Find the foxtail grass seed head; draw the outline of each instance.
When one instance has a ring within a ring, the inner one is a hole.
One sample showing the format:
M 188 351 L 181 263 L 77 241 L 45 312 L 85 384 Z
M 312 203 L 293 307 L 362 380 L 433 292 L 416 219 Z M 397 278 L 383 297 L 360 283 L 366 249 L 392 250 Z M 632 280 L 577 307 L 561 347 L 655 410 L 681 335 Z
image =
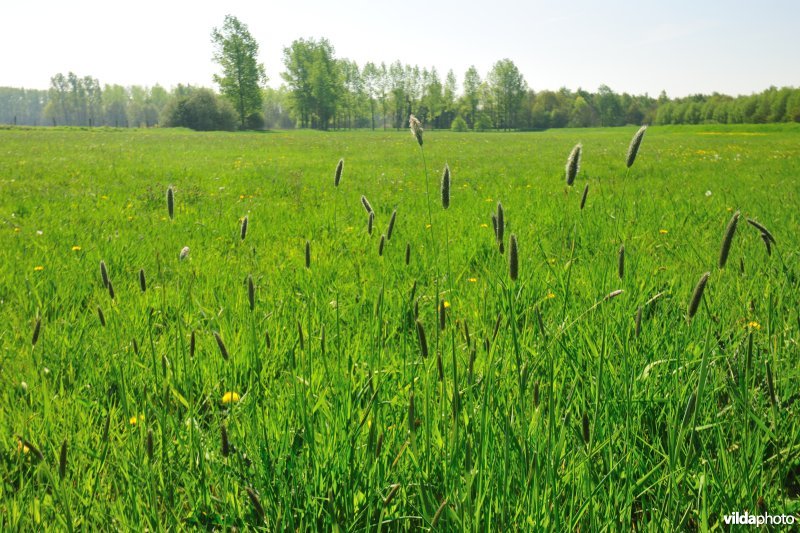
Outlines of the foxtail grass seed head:
M 364 195 L 362 195 L 361 198 L 361 202 L 368 214 L 373 212 L 373 209 L 370 203 Z
M 342 175 L 344 160 L 340 159 L 336 167 L 335 173 L 334 184 L 335 187 L 338 187 L 341 179 Z
M 497 205 L 496 223 L 497 222 L 496 232 L 497 240 L 501 243 L 501 247 L 504 240 L 504 233 L 505 227 L 504 214 L 504 210 L 502 205 L 499 201 Z
M 450 204 L 450 170 L 448 165 L 446 164 L 444 168 L 443 174 L 441 182 L 441 193 L 442 205 L 444 209 L 448 209 Z
M 693 392 L 688 399 L 681 425 L 685 428 L 687 426 L 691 423 L 695 411 L 696 401 L 696 394 L 697 393 Z
M 446 306 L 443 300 L 439 302 L 439 324 L 440 330 L 444 330 L 446 326 Z
M 738 221 L 740 216 L 740 212 L 736 211 L 731 218 L 726 228 L 721 247 L 718 265 L 720 269 L 724 269 L 728 257 Z
M 271 347 L 271 338 L 269 332 L 270 331 L 265 331 L 265 342 L 267 349 L 270 349 Z
M 167 191 L 167 206 L 170 220 L 174 218 L 174 194 L 172 186 L 170 186 Z
M 607 301 L 617 297 L 618 296 L 624 293 L 624 290 L 620 289 L 618 289 L 611 292 L 605 296 L 604 301 Z
M 132 345 L 134 353 L 138 358 L 139 355 L 139 348 L 137 340 L 134 337 L 132 340 Z
M 62 443 L 60 451 L 59 464 L 59 478 L 63 480 L 66 474 L 67 463 L 68 443 L 66 439 Z
M 589 186 L 590 185 L 586 184 L 581 198 L 580 205 L 580 210 L 584 209 L 587 197 L 588 196 Z
M 382 449 L 384 438 L 385 437 L 384 432 L 381 432 L 378 438 L 375 449 L 375 457 L 378 458 L 380 457 Z
M 406 247 L 405 256 L 405 265 L 409 267 L 410 262 L 411 250 L 410 243 L 407 243 Z
M 310 242 L 307 240 L 305 244 L 305 265 L 306 269 L 310 269 L 311 263 L 311 257 Z
M 771 256 L 771 241 L 769 237 L 765 234 L 761 232 L 761 237 L 765 245 L 765 246 L 768 256 Z
M 252 275 L 248 275 L 247 281 L 248 287 L 248 299 L 250 310 L 253 311 L 255 306 L 255 289 L 253 280 Z
M 264 523 L 265 512 L 261 503 L 259 497 L 255 491 L 251 487 L 246 487 L 245 489 L 254 511 L 260 523 Z
M 566 164 L 566 183 L 568 186 L 572 186 L 580 169 L 580 162 L 582 151 L 582 146 L 579 142 L 571 151 Z
M 184 246 L 181 250 L 180 252 L 179 259 L 182 261 L 186 259 L 189 255 L 190 251 L 190 249 L 188 246 Z
M 368 235 L 372 235 L 374 223 L 374 212 L 370 211 L 368 214 Z
M 641 328 L 642 312 L 642 308 L 643 307 L 639 306 L 636 313 L 635 318 L 635 337 L 638 338 L 640 334 Z
M 768 391 L 772 405 L 777 407 L 777 402 L 775 390 L 774 386 L 773 375 L 770 362 L 768 359 L 765 364 L 766 368 Z
M 747 222 L 754 227 L 759 230 L 761 234 L 767 238 L 772 244 L 776 244 L 775 238 L 767 228 L 758 222 L 752 219 L 747 218 Z
M 380 239 L 378 252 L 380 257 L 381 255 L 382 257 L 384 251 L 386 236 L 382 234 Z
M 588 445 L 590 441 L 590 423 L 588 413 L 584 411 L 582 417 L 582 435 L 584 444 Z
M 396 219 L 397 214 L 397 210 L 395 209 L 392 214 L 386 231 L 386 237 L 387 241 L 391 239 L 392 234 Z
M 322 324 L 320 330 L 320 348 L 322 357 L 325 357 L 326 349 L 326 345 L 325 328 L 324 324 Z
M 223 341 L 223 340 L 218 332 L 213 332 L 214 337 L 218 346 L 221 355 L 226 362 L 229 358 L 229 354 L 227 349 Z
M 416 329 L 421 352 L 423 358 L 428 358 L 428 347 L 424 327 L 420 321 L 416 319 Z
M 109 277 L 106 265 L 103 259 L 100 262 L 100 270 L 102 281 L 105 287 L 107 287 L 109 283 Z
M 112 282 L 111 283 L 110 279 L 107 286 L 110 298 L 113 300 L 115 299 L 115 294 Z
M 139 274 L 139 283 L 141 292 L 145 293 L 147 288 L 146 281 L 145 273 L 144 269 L 140 269 Z
M 417 299 L 414 303 L 413 310 L 413 315 L 415 320 L 417 320 L 419 317 L 419 302 Z
M 517 239 L 516 235 L 512 234 L 510 238 L 509 249 L 509 273 L 511 281 L 517 281 L 519 272 L 518 250 Z
M 497 215 L 493 213 L 491 218 L 492 220 L 493 229 L 496 242 L 499 240 L 498 237 L 498 232 Z
M 390 490 L 383 503 L 384 507 L 388 507 L 391 503 L 395 497 L 397 493 L 401 487 L 401 483 L 396 483 L 391 486 Z M 421 145 L 421 140 L 420 143 Z
M 422 146 L 423 144 L 423 129 L 420 121 L 412 114 L 411 114 L 409 118 L 409 124 L 412 135 L 415 137 L 419 145 Z
M 624 245 L 621 245 L 619 249 L 618 256 L 618 276 L 621 280 L 624 278 L 625 256 L 625 252 Z
M 706 272 L 701 276 L 696 285 L 689 303 L 687 313 L 689 319 L 692 319 L 695 315 L 701 302 L 706 285 L 710 275 L 710 272 Z
M 34 327 L 33 331 L 32 340 L 32 346 L 35 346 L 38 341 L 40 335 L 41 323 L 41 318 L 37 317 Z
M 44 457 L 41 451 L 33 444 L 20 436 L 17 436 L 18 440 L 22 445 L 22 449 L 26 448 L 40 461 L 44 460 Z
M 190 337 L 190 358 L 193 358 L 195 354 L 196 348 L 196 334 L 194 330 L 192 330 Z
M 146 448 L 148 459 L 152 464 L 154 452 L 153 434 L 152 429 L 148 429 L 147 436 L 146 444 Z
M 242 241 L 244 241 L 246 237 L 248 226 L 248 216 L 245 216 L 242 220 L 241 224 L 240 233 L 240 237 Z
M 540 401 L 540 385 L 538 379 L 534 384 L 534 391 L 533 395 L 534 409 L 538 408 Z
M 441 517 L 443 512 L 448 504 L 448 499 L 444 498 L 441 503 L 433 517 L 431 524 L 432 530 L 436 528 Z
M 230 445 L 227 431 L 226 427 L 223 423 L 220 427 L 221 429 L 221 452 L 224 457 L 228 457 L 230 453 Z
M 634 135 L 631 141 L 628 150 L 626 164 L 628 169 L 633 165 L 637 155 L 644 135 L 647 128 L 644 124 Z
M 304 351 L 304 338 L 302 326 L 301 322 L 298 319 L 297 324 L 298 335 L 299 341 L 300 349 Z
M 101 324 L 101 326 L 105 327 L 106 326 L 106 322 L 104 314 L 101 308 L 98 305 L 97 309 L 98 317 Z
M 442 359 L 441 355 L 441 351 L 437 351 L 437 362 L 438 378 L 439 382 L 443 382 L 444 378 L 444 372 Z

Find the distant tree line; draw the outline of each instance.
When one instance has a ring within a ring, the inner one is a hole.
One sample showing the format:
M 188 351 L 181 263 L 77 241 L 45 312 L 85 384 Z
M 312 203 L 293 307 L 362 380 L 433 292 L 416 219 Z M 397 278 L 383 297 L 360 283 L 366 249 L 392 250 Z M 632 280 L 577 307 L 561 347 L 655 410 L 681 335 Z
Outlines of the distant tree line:
M 224 97 L 209 89 L 180 85 L 169 91 L 161 87 L 102 85 L 95 77 L 60 73 L 52 76 L 49 91 L 0 87 L 0 123 L 25 125 L 138 127 L 183 126 L 201 130 L 233 130 L 239 128 L 404 129 L 412 112 L 430 129 L 477 130 L 535 130 L 566 127 L 622 126 L 628 124 L 676 124 L 800 122 L 800 88 L 769 88 L 758 94 L 734 97 L 716 93 L 670 99 L 663 91 L 659 96 L 620 94 L 604 85 L 594 92 L 568 89 L 533 91 L 511 59 L 497 61 L 484 77 L 472 66 L 458 79 L 452 69 L 442 78 L 435 68 L 427 69 L 395 62 L 388 65 L 369 62 L 361 66 L 347 59 L 336 59 L 333 47 L 326 39 L 298 39 L 284 50 L 283 85 L 279 88 L 261 88 L 259 95 L 247 94 L 250 103 L 245 110 L 242 94 L 221 83 Z M 253 78 L 265 79 L 263 67 L 250 65 Z

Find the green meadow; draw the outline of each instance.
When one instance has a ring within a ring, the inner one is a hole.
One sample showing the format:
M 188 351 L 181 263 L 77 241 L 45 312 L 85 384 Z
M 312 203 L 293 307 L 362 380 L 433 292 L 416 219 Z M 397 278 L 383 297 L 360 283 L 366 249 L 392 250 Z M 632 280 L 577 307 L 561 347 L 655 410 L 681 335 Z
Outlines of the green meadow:
M 635 128 L 569 129 L 531 133 L 425 133 L 422 148 L 408 131 L 197 133 L 186 130 L 0 128 L 0 530 L 245 530 L 295 531 L 722 530 L 728 513 L 800 514 L 800 348 L 800 126 L 778 125 L 650 127 L 629 170 L 625 158 Z M 572 188 L 565 183 L 567 156 L 582 142 L 581 166 Z M 446 163 L 450 171 L 450 206 L 443 209 L 440 184 Z M 504 220 L 501 252 L 493 220 L 500 202 Z M 517 246 L 518 276 L 509 276 L 512 234 Z M 723 269 L 720 258 L 726 234 L 732 239 Z M 172 187 L 175 208 L 170 218 L 166 191 Z M 371 233 L 362 194 L 374 212 Z M 333 184 L 340 157 L 344 162 L 339 186 Z M 702 294 L 695 286 L 710 272 Z

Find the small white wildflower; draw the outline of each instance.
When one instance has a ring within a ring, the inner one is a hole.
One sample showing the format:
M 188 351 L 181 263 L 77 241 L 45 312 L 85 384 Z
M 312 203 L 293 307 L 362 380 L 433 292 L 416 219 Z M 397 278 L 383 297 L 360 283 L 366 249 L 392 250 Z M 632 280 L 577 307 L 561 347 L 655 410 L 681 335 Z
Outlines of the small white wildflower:
M 181 251 L 180 254 L 180 260 L 183 260 L 187 258 L 189 254 L 190 250 L 191 249 L 187 246 L 184 246 Z
M 709 190 L 708 189 L 705 193 L 705 196 L 708 197 L 712 196 L 712 192 Z

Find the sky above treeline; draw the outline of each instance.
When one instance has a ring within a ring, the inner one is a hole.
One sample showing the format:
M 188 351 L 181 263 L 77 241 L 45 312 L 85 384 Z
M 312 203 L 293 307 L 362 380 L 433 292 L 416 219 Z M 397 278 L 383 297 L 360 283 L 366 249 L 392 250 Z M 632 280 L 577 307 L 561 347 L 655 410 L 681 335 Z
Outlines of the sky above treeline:
M 143 0 L 126 4 L 96 0 L 43 0 L 31 2 L 3 1 L 0 41 L 0 86 L 46 89 L 53 74 L 72 71 L 81 76 L 90 75 L 108 84 L 174 87 L 178 83 L 213 87 L 212 75 L 218 70 L 212 59 L 211 30 L 222 25 L 226 13 L 240 18 L 258 42 L 271 87 L 281 85 L 283 48 L 299 37 L 329 38 L 339 58 L 353 59 L 361 66 L 370 61 L 435 67 L 442 79 L 450 68 L 455 72 L 460 86 L 465 70 L 474 64 L 483 77 L 498 59 L 508 58 L 515 62 L 532 89 L 581 88 L 594 91 L 603 83 L 615 91 L 656 96 L 664 89 L 671 98 L 698 93 L 750 94 L 774 86 L 800 86 L 797 55 L 800 50 L 800 2 L 792 0 L 751 2 L 741 1 L 559 1 L 425 1 L 379 2 L 364 0 L 225 1 Z

